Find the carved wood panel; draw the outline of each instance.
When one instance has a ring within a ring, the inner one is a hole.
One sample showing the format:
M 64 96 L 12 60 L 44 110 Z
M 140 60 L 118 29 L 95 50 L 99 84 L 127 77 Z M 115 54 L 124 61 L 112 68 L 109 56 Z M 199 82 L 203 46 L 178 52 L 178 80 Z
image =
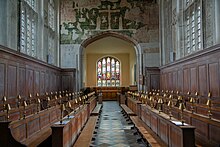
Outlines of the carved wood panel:
M 16 97 L 17 93 L 17 67 L 13 65 L 9 65 L 8 68 L 8 79 L 7 77 L 8 83 L 7 81 L 8 93 L 7 91 L 8 98 L 11 98 Z
M 199 91 L 198 91 L 201 96 L 207 96 L 208 93 L 207 88 L 207 70 L 206 65 L 201 65 L 200 67 L 199 65 L 198 74 L 198 85 Z
M 190 81 L 189 76 L 189 69 L 187 68 L 183 70 L 183 93 L 187 93 L 190 89 L 189 88 L 190 83 L 189 79 Z
M 209 69 L 209 83 L 210 91 L 211 91 L 213 96 L 215 97 L 219 96 L 219 70 L 218 66 L 219 67 L 218 63 L 211 63 L 208 65 Z
M 34 78 L 34 91 L 35 95 L 36 93 L 40 93 L 40 72 L 39 71 L 35 71 Z
M 198 90 L 197 85 L 197 69 L 194 67 L 190 69 L 190 90 L 188 91 L 192 91 L 190 92 L 194 93 Z
M 169 83 L 172 79 L 174 84 L 174 77 L 176 71 L 177 73 L 177 84 L 175 87 L 173 83 L 172 91 L 173 90 L 179 90 L 179 91 L 184 93 L 185 95 L 189 90 L 193 96 L 195 92 L 199 92 L 199 98 L 201 98 L 198 103 L 204 103 L 207 101 L 207 97 L 209 90 L 212 94 L 212 98 L 213 102 L 218 102 L 220 101 L 219 96 L 220 98 L 220 67 L 219 69 L 220 63 L 220 46 L 218 45 L 217 45 L 210 48 L 192 55 L 192 56 L 185 57 L 169 65 L 166 65 L 161 68 L 161 78 L 162 76 L 160 83 L 162 83 L 161 85 L 161 89 L 166 90 Z M 170 78 L 171 77 L 166 75 L 170 73 L 174 76 L 170 79 Z
M 18 90 L 19 88 L 18 93 L 19 94 L 23 97 L 26 96 L 26 89 L 23 87 L 26 87 L 26 82 L 25 84 L 26 78 L 25 80 L 26 75 L 25 68 L 21 67 L 19 69 L 19 81 L 18 86 L 19 84 Z

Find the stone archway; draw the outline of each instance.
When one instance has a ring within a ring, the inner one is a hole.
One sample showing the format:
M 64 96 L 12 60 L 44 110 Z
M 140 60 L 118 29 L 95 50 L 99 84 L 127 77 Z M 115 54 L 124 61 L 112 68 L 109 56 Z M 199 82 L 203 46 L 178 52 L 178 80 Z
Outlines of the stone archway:
M 139 74 L 143 72 L 141 67 L 142 65 L 141 47 L 139 45 L 137 41 L 129 37 L 119 33 L 111 31 L 106 31 L 92 36 L 83 41 L 80 47 L 79 52 L 79 68 L 80 70 L 78 71 L 77 78 L 79 79 L 78 81 L 78 85 L 79 89 L 83 87 L 84 87 L 83 82 L 83 73 L 84 65 L 83 67 L 84 52 L 87 46 L 92 43 L 100 39 L 107 37 L 114 37 L 120 39 L 121 39 L 132 44 L 135 50 L 136 56 L 136 64 L 137 62 L 136 71 L 136 78 L 137 80 Z M 138 80 L 136 81 L 138 86 L 139 82 L 139 81 Z

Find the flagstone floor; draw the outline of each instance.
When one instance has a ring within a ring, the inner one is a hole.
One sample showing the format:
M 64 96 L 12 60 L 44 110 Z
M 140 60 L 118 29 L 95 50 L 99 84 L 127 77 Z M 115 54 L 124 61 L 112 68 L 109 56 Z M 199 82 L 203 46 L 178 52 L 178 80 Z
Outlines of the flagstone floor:
M 98 129 L 96 130 L 97 134 L 94 134 L 94 139 L 91 145 L 91 146 L 96 147 L 144 147 L 147 145 L 142 142 L 141 138 L 135 131 L 135 130 L 131 128 L 134 126 L 131 122 L 126 120 L 127 118 L 123 116 L 121 112 L 121 108 L 118 103 L 119 102 L 113 101 L 105 101 L 104 103 L 103 101 L 103 106 L 101 115 L 99 121 Z

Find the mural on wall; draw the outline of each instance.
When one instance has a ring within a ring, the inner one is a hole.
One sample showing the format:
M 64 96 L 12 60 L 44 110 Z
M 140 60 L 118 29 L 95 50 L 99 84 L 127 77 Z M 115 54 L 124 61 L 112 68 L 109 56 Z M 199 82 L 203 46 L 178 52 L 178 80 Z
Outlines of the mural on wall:
M 121 33 L 130 37 L 135 37 L 136 40 L 140 42 L 147 42 L 150 40 L 146 37 L 148 29 L 158 30 L 158 7 L 155 3 L 155 0 L 61 0 L 61 21 L 60 25 L 61 33 L 61 38 L 60 40 L 61 44 L 80 44 L 81 42 L 89 37 L 98 33 L 111 30 L 116 32 Z M 152 21 L 150 15 L 155 15 Z

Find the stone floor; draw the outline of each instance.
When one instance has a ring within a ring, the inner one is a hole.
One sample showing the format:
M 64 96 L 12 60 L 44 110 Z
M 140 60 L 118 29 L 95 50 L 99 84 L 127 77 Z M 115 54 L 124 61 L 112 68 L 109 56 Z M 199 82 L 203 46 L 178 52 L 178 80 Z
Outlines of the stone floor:
M 95 134 L 94 135 L 94 139 L 91 145 L 91 146 L 98 147 L 145 147 L 146 145 L 142 142 L 141 138 L 135 131 L 135 130 L 131 128 L 134 126 L 130 121 L 127 121 L 127 117 L 126 119 L 121 112 L 121 108 L 118 103 L 119 102 L 111 101 L 105 101 L 107 102 L 103 102 L 103 106 L 101 115 L 99 120 L 99 124 Z

